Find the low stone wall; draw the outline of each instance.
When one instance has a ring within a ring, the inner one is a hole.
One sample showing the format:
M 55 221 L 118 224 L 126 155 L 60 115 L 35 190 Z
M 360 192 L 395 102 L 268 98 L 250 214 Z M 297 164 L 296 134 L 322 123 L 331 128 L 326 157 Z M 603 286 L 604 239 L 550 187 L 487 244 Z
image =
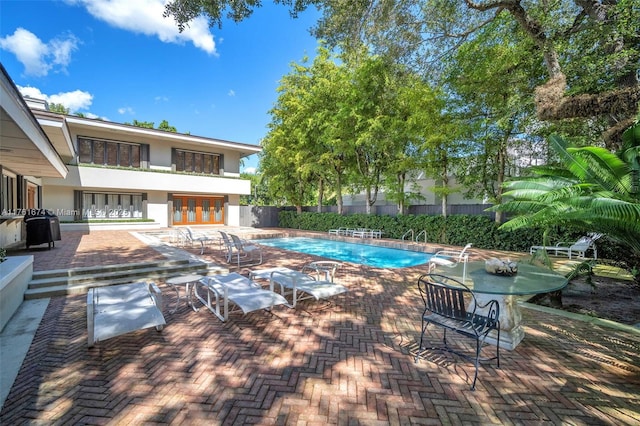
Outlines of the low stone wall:
M 26 256 L 8 256 L 4 262 L 0 263 L 0 330 L 1 332 L 24 300 L 24 294 L 27 289 L 29 281 L 32 279 L 34 258 L 31 254 Z

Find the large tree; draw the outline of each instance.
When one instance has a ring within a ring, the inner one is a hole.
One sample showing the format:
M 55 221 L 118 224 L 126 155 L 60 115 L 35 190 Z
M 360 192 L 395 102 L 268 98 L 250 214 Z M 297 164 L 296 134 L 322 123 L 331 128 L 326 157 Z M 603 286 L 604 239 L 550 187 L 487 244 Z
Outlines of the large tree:
M 640 87 L 638 81 L 640 33 L 640 9 L 636 0 L 559 0 L 554 2 L 521 0 L 378 0 L 347 2 L 328 0 L 320 2 L 325 13 L 315 33 L 334 43 L 347 43 L 356 48 L 363 43 L 400 61 L 428 70 L 435 79 L 440 77 L 450 53 L 455 52 L 460 44 L 475 37 L 477 32 L 505 13 L 520 26 L 522 31 L 537 48 L 533 53 L 546 65 L 546 81 L 538 86 L 535 96 L 537 114 L 541 119 L 551 121 L 577 118 L 606 120 L 608 124 L 603 136 L 610 149 L 619 146 L 621 132 L 631 124 L 640 100 Z
M 282 172 L 278 160 L 269 157 L 283 155 L 290 156 L 294 155 L 295 162 L 290 163 L 289 167 L 296 167 L 311 185 L 318 195 L 318 208 L 321 208 L 324 193 L 330 191 L 335 194 L 340 214 L 342 211 L 342 191 L 346 184 L 347 172 L 354 157 L 351 147 L 353 129 L 341 115 L 344 111 L 340 106 L 346 97 L 347 75 L 343 67 L 338 66 L 328 50 L 320 47 L 317 55 L 311 64 L 307 64 L 308 57 L 299 64 L 292 64 L 290 73 L 284 76 L 278 89 L 279 95 L 275 106 L 270 112 L 272 118 L 269 127 L 269 132 L 263 143 L 263 151 L 260 162 L 265 161 L 265 166 L 261 168 L 267 178 L 282 180 L 282 176 L 274 176 Z M 301 151 L 294 154 L 293 150 Z
M 296 67 L 292 73 L 284 77 L 278 89 L 280 94 L 276 106 L 271 110 L 272 120 L 268 126 L 270 130 L 267 135 L 262 141 L 263 150 L 260 154 L 260 170 L 269 188 L 269 193 L 275 198 L 294 205 L 300 213 L 303 205 L 307 204 L 315 181 L 312 164 L 314 164 L 313 154 L 308 151 L 309 141 L 306 129 L 306 107 L 305 102 L 308 96 L 309 84 L 309 79 L 301 67 Z
M 500 19 L 496 19 L 477 32 L 476 37 L 463 43 L 449 62 L 445 79 L 450 96 L 450 107 L 456 112 L 461 142 L 465 149 L 454 172 L 458 182 L 465 188 L 465 195 L 481 199 L 486 198 L 491 204 L 498 204 L 502 201 L 503 185 L 506 178 L 516 173 L 519 166 L 538 155 L 536 147 L 545 141 L 535 134 L 543 129 L 535 118 L 532 94 L 536 85 L 540 83 L 543 73 L 540 64 L 531 53 L 534 48 L 526 37 L 514 37 L 513 33 L 519 33 L 519 27 L 503 15 Z M 496 223 L 502 223 L 501 212 L 496 212 Z

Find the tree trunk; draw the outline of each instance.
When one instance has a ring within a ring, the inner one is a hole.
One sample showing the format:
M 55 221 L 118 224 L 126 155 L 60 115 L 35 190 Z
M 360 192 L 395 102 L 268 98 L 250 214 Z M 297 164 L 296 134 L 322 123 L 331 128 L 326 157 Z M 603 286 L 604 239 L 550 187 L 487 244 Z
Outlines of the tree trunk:
M 397 181 L 398 185 L 397 187 L 399 192 L 398 195 L 398 200 L 397 207 L 399 216 L 405 214 L 405 195 L 404 190 L 406 178 L 406 173 L 398 173 L 397 177 Z
M 504 190 L 503 186 L 505 179 L 508 155 L 507 150 L 507 146 L 508 140 L 511 136 L 515 125 L 512 119 L 511 121 L 509 130 L 505 134 L 504 138 L 498 149 L 498 168 L 496 180 L 495 204 L 501 204 L 502 198 L 502 194 Z M 495 223 L 500 224 L 502 223 L 503 214 L 502 210 L 495 213 Z
M 443 175 L 442 184 L 443 190 L 441 195 L 441 199 L 442 215 L 445 219 L 447 216 L 447 208 L 448 202 L 447 197 L 448 197 L 447 193 L 448 183 L 448 176 L 446 176 L 446 171 Z
M 336 198 L 338 210 L 338 214 L 341 215 L 343 214 L 343 208 L 342 187 L 342 182 L 341 175 L 338 170 L 336 181 Z
M 323 197 L 324 191 L 324 180 L 320 177 L 318 184 L 318 199 L 317 212 L 320 213 L 322 212 Z

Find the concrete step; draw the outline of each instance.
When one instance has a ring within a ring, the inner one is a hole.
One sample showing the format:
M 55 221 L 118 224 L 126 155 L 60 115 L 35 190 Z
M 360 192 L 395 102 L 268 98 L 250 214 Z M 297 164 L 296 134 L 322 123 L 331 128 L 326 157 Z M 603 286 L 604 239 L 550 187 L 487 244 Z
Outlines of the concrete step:
M 47 278 L 37 278 L 31 281 L 24 296 L 26 300 L 78 294 L 84 294 L 92 287 L 106 286 L 145 280 L 151 280 L 171 277 L 184 274 L 210 275 L 228 272 L 227 268 L 202 262 L 182 262 L 175 264 L 162 265 L 162 263 L 130 264 L 131 268 L 126 268 L 127 264 L 104 267 L 108 272 L 103 272 L 98 268 L 87 268 L 79 275 L 77 270 L 67 271 L 66 276 L 59 271 Z M 47 276 L 47 274 L 33 274 L 37 277 Z
M 37 278 L 33 279 L 29 282 L 28 289 L 34 289 L 64 285 L 79 285 L 92 282 L 112 280 L 120 278 L 128 278 L 132 280 L 149 276 L 166 276 L 198 271 L 207 265 L 204 263 L 194 263 L 196 262 L 177 265 L 149 265 L 148 267 L 138 266 L 129 269 L 125 268 L 104 271 L 96 270 L 82 274 L 76 274 L 69 276 L 56 276 L 45 278 Z
M 179 260 L 172 260 L 121 264 L 100 266 L 94 266 L 66 269 L 62 269 L 42 271 L 35 271 L 32 276 L 34 280 L 57 277 L 69 277 L 93 274 L 99 273 L 103 273 L 141 268 L 160 267 L 179 265 L 185 265 L 190 263 L 189 259 L 183 259 Z

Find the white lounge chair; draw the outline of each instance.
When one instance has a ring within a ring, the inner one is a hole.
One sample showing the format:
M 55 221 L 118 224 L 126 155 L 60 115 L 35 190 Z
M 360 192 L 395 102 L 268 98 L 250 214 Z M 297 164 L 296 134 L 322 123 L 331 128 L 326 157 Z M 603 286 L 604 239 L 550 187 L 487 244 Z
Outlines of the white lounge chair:
M 269 280 L 271 289 L 275 291 L 275 284 L 279 287 L 280 293 L 284 298 L 291 296 L 291 301 L 286 305 L 294 309 L 298 302 L 304 300 L 312 298 L 316 300 L 329 298 L 348 291 L 348 289 L 342 285 L 333 282 L 336 270 L 341 264 L 338 262 L 325 261 L 321 262 L 313 262 L 303 267 L 302 271 L 296 271 L 289 268 L 283 267 L 272 268 L 254 271 L 250 272 L 250 277 L 257 279 L 265 279 Z M 323 274 L 325 279 L 320 279 Z
M 231 259 L 233 254 L 234 247 L 235 247 L 233 242 L 227 233 L 223 231 L 217 231 L 220 233 L 222 240 L 222 247 L 226 254 L 226 259 L 227 263 L 231 263 Z
M 162 312 L 163 305 L 161 291 L 154 283 L 139 282 L 135 283 L 89 288 L 87 295 L 87 326 L 88 346 L 93 347 L 95 343 L 141 329 L 155 327 L 158 331 L 162 330 L 166 322 Z
M 574 257 L 585 258 L 588 250 L 592 250 L 594 259 L 597 259 L 597 248 L 594 242 L 604 234 L 596 233 L 590 233 L 582 237 L 573 243 L 569 242 L 560 242 L 553 246 L 532 246 L 530 249 L 530 254 L 534 254 L 537 250 L 546 250 L 547 252 L 552 253 L 556 256 L 565 255 L 570 259 Z
M 347 228 L 343 227 L 340 227 L 336 229 L 329 229 L 328 232 L 329 235 L 333 235 L 342 236 L 346 235 L 347 231 Z
M 473 245 L 469 243 L 461 250 L 453 250 L 451 249 L 441 250 L 435 253 L 430 259 L 428 265 L 428 272 L 432 273 L 436 268 L 441 267 L 453 268 L 460 263 L 463 263 L 463 283 L 466 279 L 466 267 L 469 256 L 468 249 Z
M 203 254 L 205 249 L 206 245 L 215 240 L 203 234 L 194 232 L 190 227 L 184 227 L 184 233 L 186 237 L 188 243 L 191 245 L 198 243 L 201 245 L 201 250 L 200 254 Z
M 239 238 L 237 235 L 229 234 L 234 246 L 235 251 L 231 256 L 236 258 L 236 261 L 239 269 L 242 263 L 244 266 L 257 265 L 262 264 L 262 251 L 258 246 L 247 243 Z
M 201 279 L 195 289 L 194 294 L 198 300 L 223 322 L 227 321 L 230 313 L 238 309 L 245 314 L 258 310 L 266 309 L 268 310 L 277 305 L 287 305 L 286 299 L 279 294 L 273 291 L 264 289 L 258 284 L 246 277 L 235 272 L 224 275 L 217 275 L 205 277 Z M 206 290 L 206 299 L 199 294 L 198 287 Z

